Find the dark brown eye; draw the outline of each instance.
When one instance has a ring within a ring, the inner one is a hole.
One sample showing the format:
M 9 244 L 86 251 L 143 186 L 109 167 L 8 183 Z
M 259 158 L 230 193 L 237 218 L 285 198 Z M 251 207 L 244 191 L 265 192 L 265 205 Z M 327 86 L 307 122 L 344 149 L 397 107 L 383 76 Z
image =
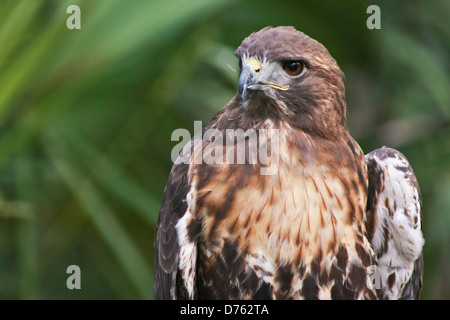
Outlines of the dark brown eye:
M 288 75 L 293 76 L 299 75 L 302 71 L 303 70 L 303 66 L 302 62 L 298 61 L 284 61 L 282 66 L 284 70 Z

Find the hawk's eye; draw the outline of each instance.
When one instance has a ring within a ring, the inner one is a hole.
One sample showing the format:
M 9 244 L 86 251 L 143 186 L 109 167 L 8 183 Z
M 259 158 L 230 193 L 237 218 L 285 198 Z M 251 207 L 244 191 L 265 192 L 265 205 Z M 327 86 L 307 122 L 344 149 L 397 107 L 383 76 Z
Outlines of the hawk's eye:
M 301 61 L 284 61 L 282 64 L 283 69 L 288 75 L 293 76 L 299 75 L 302 71 L 303 69 L 303 65 Z

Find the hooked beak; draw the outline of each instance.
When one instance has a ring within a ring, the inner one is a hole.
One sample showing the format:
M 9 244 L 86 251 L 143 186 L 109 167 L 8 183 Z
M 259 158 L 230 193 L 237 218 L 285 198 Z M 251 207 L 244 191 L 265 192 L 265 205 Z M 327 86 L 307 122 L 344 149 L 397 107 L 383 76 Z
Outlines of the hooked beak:
M 259 90 L 263 91 L 269 89 L 270 87 L 278 90 L 285 91 L 289 89 L 289 85 L 283 86 L 263 79 L 261 72 L 261 66 L 258 60 L 251 58 L 245 65 L 242 69 L 239 79 L 239 90 L 238 92 L 243 101 L 250 90 Z
M 251 89 L 252 86 L 256 85 L 257 80 L 257 76 L 255 71 L 253 67 L 249 64 L 248 64 L 243 67 L 239 79 L 239 94 L 241 97 L 243 101 L 247 93 L 247 90 Z

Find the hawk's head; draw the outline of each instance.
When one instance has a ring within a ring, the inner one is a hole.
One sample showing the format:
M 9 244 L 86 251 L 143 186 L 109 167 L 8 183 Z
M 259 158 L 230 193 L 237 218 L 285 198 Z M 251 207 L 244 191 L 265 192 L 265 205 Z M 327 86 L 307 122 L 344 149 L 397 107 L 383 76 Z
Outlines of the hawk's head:
M 246 38 L 236 52 L 240 60 L 239 93 L 237 99 L 242 99 L 242 105 L 249 113 L 269 115 L 285 120 L 292 126 L 314 134 L 327 137 L 333 136 L 345 128 L 345 116 L 346 110 L 343 74 L 336 62 L 323 45 L 292 27 L 267 27 Z

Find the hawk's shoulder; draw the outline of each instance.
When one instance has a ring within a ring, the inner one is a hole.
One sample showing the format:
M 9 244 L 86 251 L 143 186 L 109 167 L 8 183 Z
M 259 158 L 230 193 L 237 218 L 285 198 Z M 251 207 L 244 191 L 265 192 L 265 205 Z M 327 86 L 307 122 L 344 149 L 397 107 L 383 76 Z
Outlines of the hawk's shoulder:
M 367 212 L 368 219 L 367 228 L 372 245 L 378 260 L 378 266 L 381 277 L 381 286 L 384 298 L 395 299 L 414 299 L 418 298 L 422 283 L 423 264 L 422 249 L 424 241 L 421 229 L 422 211 L 421 195 L 418 183 L 413 171 L 406 157 L 398 151 L 394 149 L 383 147 L 366 155 L 369 181 Z
M 188 205 L 186 199 L 188 193 L 190 189 L 188 173 L 189 169 L 189 164 L 182 163 L 183 153 L 187 152 L 194 142 L 190 141 L 185 147 L 171 170 L 167 184 L 165 188 L 156 229 L 155 254 L 154 299 L 178 299 L 177 285 L 179 257 L 179 247 L 176 229 L 176 225 L 180 219 L 186 212 Z

